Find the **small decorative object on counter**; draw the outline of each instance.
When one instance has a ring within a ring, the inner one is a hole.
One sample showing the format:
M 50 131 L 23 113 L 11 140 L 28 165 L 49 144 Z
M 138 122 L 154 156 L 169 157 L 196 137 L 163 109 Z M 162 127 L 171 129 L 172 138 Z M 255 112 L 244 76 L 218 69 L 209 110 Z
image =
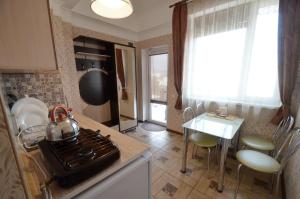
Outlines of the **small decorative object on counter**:
M 64 141 L 74 139 L 78 136 L 79 132 L 79 126 L 77 122 L 73 117 L 71 113 L 71 109 L 67 109 L 62 105 L 57 105 L 52 110 L 51 109 L 49 114 L 50 116 L 50 120 L 51 120 L 47 127 L 46 134 L 46 140 L 49 141 Z M 59 113 L 58 110 L 62 110 Z

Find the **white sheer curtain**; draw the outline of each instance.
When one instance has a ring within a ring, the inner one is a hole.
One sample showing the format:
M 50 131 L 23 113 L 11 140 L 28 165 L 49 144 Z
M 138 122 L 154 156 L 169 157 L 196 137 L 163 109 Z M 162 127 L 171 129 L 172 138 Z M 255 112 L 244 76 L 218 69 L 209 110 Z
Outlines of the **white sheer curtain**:
M 279 107 L 281 103 L 279 95 L 277 71 L 277 46 L 278 0 L 200 0 L 192 2 L 189 7 L 188 28 L 185 55 L 185 59 L 183 85 L 183 98 L 185 103 L 198 100 L 220 102 L 267 107 Z

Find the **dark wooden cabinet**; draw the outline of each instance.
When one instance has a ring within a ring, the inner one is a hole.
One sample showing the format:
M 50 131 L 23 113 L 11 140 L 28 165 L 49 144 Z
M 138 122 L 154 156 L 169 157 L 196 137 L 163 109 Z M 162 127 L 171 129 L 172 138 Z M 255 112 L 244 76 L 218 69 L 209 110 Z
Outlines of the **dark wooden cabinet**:
M 93 105 L 93 112 L 85 113 L 85 108 L 83 111 L 87 116 L 92 118 L 108 126 L 113 126 L 119 124 L 118 96 L 117 89 L 116 69 L 115 62 L 115 58 L 114 43 L 84 36 L 79 36 L 74 39 L 74 48 L 76 65 L 77 71 L 81 72 L 82 75 L 79 81 L 80 94 L 82 99 L 89 106 Z M 82 77 L 88 74 L 88 72 L 95 73 L 99 73 L 99 71 L 106 74 L 106 81 L 104 82 L 100 75 L 99 77 L 107 86 L 106 92 L 96 93 L 92 91 L 101 90 L 96 88 L 102 86 L 96 82 L 101 82 L 96 79 L 90 79 L 86 85 L 82 87 L 81 81 Z M 88 92 L 84 92 L 87 90 L 90 92 L 90 96 L 95 95 L 99 96 L 104 95 L 107 100 L 109 104 L 109 109 L 107 112 L 102 110 L 101 113 L 99 112 L 101 108 L 99 107 L 107 106 L 107 103 L 99 104 L 93 104 L 83 99 L 86 98 L 92 98 L 84 96 Z M 99 114 L 103 116 L 106 115 L 105 119 L 106 118 L 110 118 L 109 120 L 105 120 L 101 121 L 92 116 Z

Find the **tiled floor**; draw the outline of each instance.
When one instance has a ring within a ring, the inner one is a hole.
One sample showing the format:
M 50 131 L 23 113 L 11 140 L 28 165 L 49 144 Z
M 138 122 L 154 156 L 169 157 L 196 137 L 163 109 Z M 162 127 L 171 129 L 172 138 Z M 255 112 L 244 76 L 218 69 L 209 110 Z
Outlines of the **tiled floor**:
M 237 161 L 230 158 L 227 159 L 226 166 L 225 181 L 224 179 L 225 188 L 222 193 L 217 192 L 216 190 L 219 168 L 215 160 L 211 160 L 211 166 L 210 171 L 208 174 L 207 165 L 207 150 L 204 149 L 198 150 L 198 154 L 197 159 L 192 159 L 191 156 L 192 146 L 189 144 L 187 167 L 187 172 L 184 174 L 180 172 L 182 148 L 182 136 L 168 131 L 156 132 L 150 132 L 146 131 L 139 126 L 136 130 L 127 133 L 127 135 L 149 144 L 153 155 L 152 180 L 152 193 L 153 199 L 165 199 L 169 198 L 184 199 L 232 199 L 236 183 L 236 173 Z M 272 198 L 270 192 L 270 186 L 269 183 L 272 176 L 264 175 L 245 169 L 242 172 L 242 181 L 238 198 L 241 199 L 266 199 Z

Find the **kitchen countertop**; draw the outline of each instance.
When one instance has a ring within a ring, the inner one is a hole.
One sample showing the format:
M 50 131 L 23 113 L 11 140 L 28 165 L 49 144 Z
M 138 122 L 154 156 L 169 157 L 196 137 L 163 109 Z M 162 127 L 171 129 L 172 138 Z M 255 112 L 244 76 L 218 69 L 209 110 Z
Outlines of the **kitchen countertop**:
M 87 128 L 94 130 L 101 130 L 101 135 L 111 135 L 111 140 L 117 144 L 120 150 L 121 155 L 119 160 L 104 170 L 77 185 L 70 188 L 62 188 L 57 185 L 56 182 L 52 182 L 49 187 L 52 193 L 53 199 L 69 199 L 77 195 L 83 191 L 96 184 L 124 167 L 136 159 L 142 156 L 145 152 L 149 150 L 149 146 L 134 139 L 128 136 L 122 134 L 95 121 L 87 117 L 77 113 L 73 113 L 75 119 L 79 122 L 80 127 Z M 21 150 L 20 146 L 18 146 L 16 151 L 17 151 L 21 173 L 25 185 L 25 189 L 29 199 L 38 199 L 42 197 L 40 190 L 40 183 L 45 182 L 45 178 L 34 163 L 32 159 L 25 155 L 25 152 Z M 30 153 L 31 156 L 38 160 L 40 164 L 42 161 L 39 149 L 31 152 Z M 41 166 L 47 171 L 44 164 L 42 162 Z M 46 175 L 50 178 L 48 171 Z

